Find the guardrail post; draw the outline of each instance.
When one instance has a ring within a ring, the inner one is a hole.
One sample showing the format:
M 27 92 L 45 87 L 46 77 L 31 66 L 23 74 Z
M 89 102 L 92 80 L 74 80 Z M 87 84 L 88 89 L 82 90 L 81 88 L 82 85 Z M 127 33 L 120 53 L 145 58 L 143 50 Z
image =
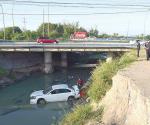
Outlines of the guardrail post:
M 45 65 L 44 63 L 45 67 L 44 65 L 44 71 L 46 74 L 54 72 L 53 71 L 52 58 L 52 52 L 45 52 L 44 55 L 44 61 Z

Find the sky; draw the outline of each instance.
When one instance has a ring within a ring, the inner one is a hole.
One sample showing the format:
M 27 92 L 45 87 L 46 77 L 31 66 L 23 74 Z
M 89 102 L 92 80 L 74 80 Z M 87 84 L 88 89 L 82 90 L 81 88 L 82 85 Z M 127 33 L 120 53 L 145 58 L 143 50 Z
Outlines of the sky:
M 89 30 L 92 28 L 96 28 L 99 30 L 99 34 L 104 33 L 112 34 L 115 33 L 119 33 L 120 35 L 124 35 L 133 36 L 141 34 L 146 34 L 144 35 L 150 34 L 150 14 L 149 10 L 150 6 L 150 1 L 148 0 L 104 0 L 75 0 L 77 1 L 71 0 L 30 0 L 33 1 L 49 2 L 78 3 L 85 3 L 96 4 L 98 5 L 95 5 L 91 6 L 96 8 L 87 8 L 83 7 L 85 5 L 77 5 L 82 7 L 63 7 L 57 6 L 50 4 L 49 7 L 49 21 L 52 23 L 72 23 L 79 22 L 79 25 Z M 48 13 L 48 6 L 39 6 L 23 5 L 23 3 L 19 5 L 13 0 L 9 2 L 3 1 L 5 0 L 0 0 L 0 5 L 2 5 L 4 10 L 4 13 L 12 13 L 12 7 L 13 9 L 13 13 L 23 14 L 27 13 L 28 14 L 33 14 L 38 13 L 42 14 L 44 8 L 44 14 Z M 43 15 L 14 15 L 14 22 L 16 26 L 18 26 L 23 29 L 24 28 L 32 30 L 36 30 L 43 21 Z M 5 23 L 6 27 L 9 26 L 13 26 L 12 15 L 5 15 Z M 104 14 L 81 15 L 52 15 L 55 14 L 67 14 L 80 14 L 99 13 L 106 13 Z M 98 4 L 105 4 L 122 5 L 126 5 L 117 8 L 116 6 L 108 6 L 104 8 L 104 6 L 99 6 Z M 3 16 L 1 12 L 2 12 L 0 7 L 0 28 L 3 28 Z M 44 22 L 48 22 L 48 17 L 46 14 L 44 17 Z M 106 14 L 107 13 L 115 13 L 117 12 L 128 12 L 128 13 Z M 137 6 L 140 5 L 144 5 L 148 6 L 149 4 L 149 7 L 141 6 Z M 27 0 L 17 0 L 20 1 L 29 1 Z M 125 6 L 127 5 L 136 5 L 134 6 Z M 135 11 L 144 11 L 142 12 L 136 12 L 135 14 Z M 24 24 L 24 20 L 25 18 L 25 22 Z M 134 10 L 134 13 L 130 13 L 133 12 Z

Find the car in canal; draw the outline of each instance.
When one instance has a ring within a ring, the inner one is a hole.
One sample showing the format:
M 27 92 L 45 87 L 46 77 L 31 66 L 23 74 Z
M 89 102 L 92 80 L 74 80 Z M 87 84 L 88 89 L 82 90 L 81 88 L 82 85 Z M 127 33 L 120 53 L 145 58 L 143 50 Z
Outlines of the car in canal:
M 49 102 L 65 101 L 68 101 L 69 102 L 80 97 L 79 90 L 78 86 L 76 85 L 72 85 L 74 86 L 70 87 L 66 84 L 60 84 L 56 85 L 53 85 L 48 88 L 45 90 L 33 91 L 35 92 L 31 93 L 30 98 L 30 104 L 45 104 Z
M 59 42 L 55 39 L 50 39 L 47 37 L 40 37 L 37 39 L 37 43 L 57 43 Z

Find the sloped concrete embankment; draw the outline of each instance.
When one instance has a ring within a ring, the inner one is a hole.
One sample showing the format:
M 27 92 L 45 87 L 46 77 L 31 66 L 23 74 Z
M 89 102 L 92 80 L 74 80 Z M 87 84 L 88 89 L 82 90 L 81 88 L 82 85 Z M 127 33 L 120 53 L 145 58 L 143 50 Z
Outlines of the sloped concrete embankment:
M 111 89 L 106 95 L 101 104 L 105 107 L 104 110 L 103 121 L 105 125 L 150 125 L 150 76 L 150 63 L 148 62 L 139 62 L 141 63 L 136 63 L 128 68 L 117 73 L 117 75 L 113 77 L 113 85 Z
M 14 83 L 15 81 L 20 80 L 28 76 L 33 72 L 35 72 L 42 71 L 43 67 L 43 53 L 30 53 L 20 52 L 22 53 L 12 52 L 14 53 L 9 52 L 7 53 L 1 52 L 0 55 L 0 67 L 6 70 L 7 73 L 3 76 L 0 76 L 0 89 L 2 86 L 2 88 L 6 86 Z

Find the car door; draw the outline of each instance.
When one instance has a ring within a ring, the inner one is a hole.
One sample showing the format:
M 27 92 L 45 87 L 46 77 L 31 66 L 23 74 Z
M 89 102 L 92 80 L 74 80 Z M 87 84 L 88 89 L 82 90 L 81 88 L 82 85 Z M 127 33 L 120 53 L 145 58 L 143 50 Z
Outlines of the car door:
M 67 101 L 68 97 L 70 96 L 71 90 L 67 89 L 61 89 L 59 90 L 61 94 L 61 96 L 60 94 L 61 101 Z
M 49 102 L 53 102 L 57 101 L 57 95 L 58 91 L 56 90 L 52 90 L 52 91 L 46 94 L 45 97 L 46 101 Z
M 65 101 L 66 97 L 66 94 L 65 94 L 63 89 L 54 89 L 56 90 L 52 90 L 49 94 L 48 96 L 47 94 L 47 98 L 48 102 L 62 101 Z

